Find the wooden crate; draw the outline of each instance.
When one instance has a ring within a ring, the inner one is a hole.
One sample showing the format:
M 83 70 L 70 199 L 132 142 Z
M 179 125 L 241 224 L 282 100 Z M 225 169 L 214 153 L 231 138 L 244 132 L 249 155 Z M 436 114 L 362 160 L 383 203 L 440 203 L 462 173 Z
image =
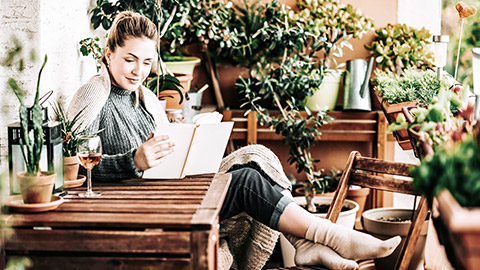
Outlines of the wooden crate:
M 480 265 L 480 208 L 467 208 L 460 206 L 448 191 L 444 190 L 438 194 L 435 199 L 433 208 L 434 224 L 440 241 L 445 247 L 447 254 L 449 260 L 456 269 L 478 269 Z

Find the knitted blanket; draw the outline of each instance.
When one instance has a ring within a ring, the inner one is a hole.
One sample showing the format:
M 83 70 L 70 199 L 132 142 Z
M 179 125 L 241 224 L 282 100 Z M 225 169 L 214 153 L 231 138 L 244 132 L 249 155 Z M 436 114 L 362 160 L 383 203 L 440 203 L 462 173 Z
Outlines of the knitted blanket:
M 220 231 L 220 238 L 228 243 L 228 246 L 224 244 L 221 245 L 219 255 L 219 269 L 261 269 L 265 264 L 272 253 L 279 236 L 279 232 L 255 220 L 244 212 L 221 222 Z M 235 166 L 245 166 L 254 167 L 266 177 L 270 178 L 283 188 L 291 190 L 291 184 L 284 172 L 281 164 L 277 156 L 269 149 L 261 145 L 250 145 L 239 149 L 223 159 L 219 171 L 226 172 L 231 168 Z M 229 256 L 230 251 L 233 256 Z

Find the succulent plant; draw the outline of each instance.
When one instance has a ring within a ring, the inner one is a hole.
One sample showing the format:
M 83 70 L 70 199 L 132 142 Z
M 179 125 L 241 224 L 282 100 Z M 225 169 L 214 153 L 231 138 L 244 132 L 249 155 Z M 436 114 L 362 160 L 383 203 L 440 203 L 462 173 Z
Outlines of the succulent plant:
M 425 28 L 418 30 L 404 24 L 388 24 L 388 25 L 375 31 L 376 37 L 370 46 L 366 45 L 365 48 L 371 52 L 371 55 L 375 57 L 377 67 L 385 71 L 389 71 L 400 74 L 404 68 L 413 67 L 420 69 L 428 69 L 433 67 L 433 53 L 429 48 L 431 33 Z

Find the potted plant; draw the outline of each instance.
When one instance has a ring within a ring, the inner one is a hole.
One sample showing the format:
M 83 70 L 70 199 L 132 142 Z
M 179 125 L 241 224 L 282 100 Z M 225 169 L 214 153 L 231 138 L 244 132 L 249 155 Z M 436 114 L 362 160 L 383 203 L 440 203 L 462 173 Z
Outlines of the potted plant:
M 418 158 L 432 154 L 435 148 L 441 145 L 453 135 L 452 133 L 458 133 L 466 121 L 470 122 L 471 115 L 474 110 L 473 104 L 469 104 L 462 98 L 468 96 L 467 92 L 462 93 L 462 89 L 459 85 L 455 85 L 451 90 L 441 89 L 437 97 L 426 106 L 403 107 L 401 115 L 389 126 L 388 130 L 392 132 L 396 132 L 400 130 L 406 130 L 415 154 Z M 468 89 L 464 88 L 464 91 Z
M 448 89 L 449 85 L 448 79 L 445 76 L 439 81 L 436 74 L 433 70 L 419 70 L 411 67 L 406 69 L 399 75 L 397 75 L 391 71 L 375 70 L 374 88 L 375 94 L 379 101 L 389 123 L 391 124 L 397 121 L 397 117 L 402 114 L 402 107 L 423 106 L 428 106 L 441 90 Z M 394 130 L 394 134 L 402 149 L 407 150 L 412 149 L 408 135 L 407 129 Z
M 434 209 L 433 221 L 440 241 L 445 247 L 450 263 L 456 268 L 475 269 L 480 256 L 476 251 L 478 247 L 477 237 L 480 224 L 479 198 L 480 192 L 478 182 L 480 171 L 478 150 L 480 150 L 479 137 L 480 125 L 476 123 L 469 129 L 461 129 L 457 131 L 465 136 L 456 135 L 452 137 L 441 146 L 436 148 L 433 154 L 423 158 L 420 165 L 411 171 L 414 181 L 414 186 L 429 198 L 431 205 Z M 436 203 L 433 203 L 435 197 Z
M 337 28 L 329 28 L 332 32 L 331 36 L 332 40 L 326 38 L 320 24 L 321 19 L 310 15 L 309 7 L 319 16 L 329 8 L 329 4 L 322 5 L 320 1 L 309 1 L 301 2 L 301 11 L 295 12 L 284 6 L 275 6 L 276 0 L 265 6 L 264 22 L 261 29 L 244 44 L 247 53 L 259 46 L 268 45 L 269 50 L 256 54 L 256 64 L 251 66 L 249 78 L 242 78 L 236 83 L 241 99 L 241 107 L 248 111 L 256 111 L 259 124 L 269 126 L 284 137 L 283 142 L 290 147 L 289 163 L 294 164 L 299 172 L 304 172 L 307 178 L 305 191 L 309 210 L 316 210 L 313 202 L 314 194 L 323 192 L 326 186 L 326 181 L 320 177 L 320 172 L 316 170 L 314 164 L 319 161 L 311 156 L 309 148 L 321 134 L 319 130 L 323 124 L 330 122 L 332 118 L 323 110 L 313 113 L 305 106 L 306 98 L 313 95 L 319 88 L 326 74 L 331 62 L 335 62 L 334 57 L 339 56 L 342 46 L 348 46 L 344 37 L 347 39 L 356 33 L 360 35 L 361 30 L 343 31 L 343 36 L 336 36 Z M 350 13 L 355 13 L 350 6 L 343 8 L 335 2 L 331 4 L 345 17 L 349 17 Z M 368 20 L 354 17 L 362 30 L 372 23 Z M 280 116 L 269 113 L 270 110 L 280 110 Z M 253 37 L 265 42 L 259 44 Z M 345 22 L 337 22 L 338 27 Z M 279 55 L 274 58 L 270 53 Z
M 38 74 L 37 84 L 34 102 L 32 107 L 27 108 L 23 101 L 24 97 L 24 91 L 18 85 L 15 79 L 11 78 L 8 79 L 8 85 L 13 91 L 20 102 L 19 113 L 21 131 L 20 144 L 27 171 L 18 173 L 17 178 L 21 191 L 23 200 L 25 204 L 32 203 L 47 203 L 51 201 L 53 188 L 56 180 L 56 172 L 40 171 L 40 162 L 44 140 L 43 135 L 42 121 L 44 113 L 39 101 L 40 77 L 47 61 L 47 55 L 45 55 L 42 65 Z M 11 65 L 15 58 L 15 56 L 5 61 L 7 65 Z M 22 69 L 24 62 L 22 58 L 20 70 Z M 21 49 L 11 54 L 12 55 L 21 52 Z
M 79 120 L 83 111 L 83 109 L 73 117 L 72 120 L 69 120 L 63 107 L 58 101 L 53 107 L 53 109 L 57 119 L 61 124 L 61 129 L 63 141 L 63 150 L 64 178 L 64 183 L 66 188 L 75 186 L 83 184 L 85 180 L 85 176 L 78 177 L 79 163 L 77 156 L 78 148 L 82 141 L 83 130 L 80 130 L 80 125 L 77 123 Z

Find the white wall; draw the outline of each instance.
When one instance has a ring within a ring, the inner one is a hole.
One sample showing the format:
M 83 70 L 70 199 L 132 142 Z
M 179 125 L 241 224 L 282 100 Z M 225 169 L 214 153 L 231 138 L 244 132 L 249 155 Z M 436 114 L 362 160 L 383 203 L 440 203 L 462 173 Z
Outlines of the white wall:
M 424 27 L 430 31 L 433 35 L 437 35 L 441 34 L 441 8 L 442 0 L 398 0 L 398 23 L 404 23 L 412 27 L 419 29 Z M 415 164 L 419 162 L 417 158 L 413 155 L 413 150 L 404 151 L 396 142 L 395 149 L 395 160 L 401 162 L 413 163 Z
M 5 86 L 8 78 L 13 77 L 18 80 L 23 89 L 27 91 L 26 105 L 32 103 L 35 90 L 38 71 L 44 54 L 48 54 L 48 62 L 43 72 L 40 89 L 41 95 L 50 90 L 54 90 L 54 95 L 47 101 L 52 102 L 60 100 L 64 103 L 68 101 L 77 88 L 96 72 L 95 64 L 93 59 L 81 56 L 79 52 L 79 41 L 84 38 L 101 34 L 91 33 L 88 13 L 95 4 L 96 0 L 26 0 L 22 1 L 0 0 L 0 59 L 4 59 L 6 51 L 12 46 L 10 38 L 14 33 L 26 47 L 35 48 L 39 62 L 34 65 L 29 64 L 23 73 L 19 74 L 13 69 L 0 67 L 0 164 L 7 162 L 7 125 L 18 120 L 18 100 L 10 89 Z
M 398 0 L 398 23 L 404 23 L 410 26 L 415 28 L 420 29 L 424 27 L 429 30 L 433 35 L 437 35 L 441 34 L 441 0 Z
M 398 23 L 404 23 L 412 27 L 419 29 L 423 27 L 429 30 L 434 35 L 441 35 L 441 0 L 398 0 Z M 404 151 L 396 142 L 395 145 L 395 161 L 415 164 L 419 164 L 419 159 L 414 156 L 413 150 Z M 404 194 L 394 193 L 394 206 L 401 208 L 411 208 L 413 205 L 413 196 Z

